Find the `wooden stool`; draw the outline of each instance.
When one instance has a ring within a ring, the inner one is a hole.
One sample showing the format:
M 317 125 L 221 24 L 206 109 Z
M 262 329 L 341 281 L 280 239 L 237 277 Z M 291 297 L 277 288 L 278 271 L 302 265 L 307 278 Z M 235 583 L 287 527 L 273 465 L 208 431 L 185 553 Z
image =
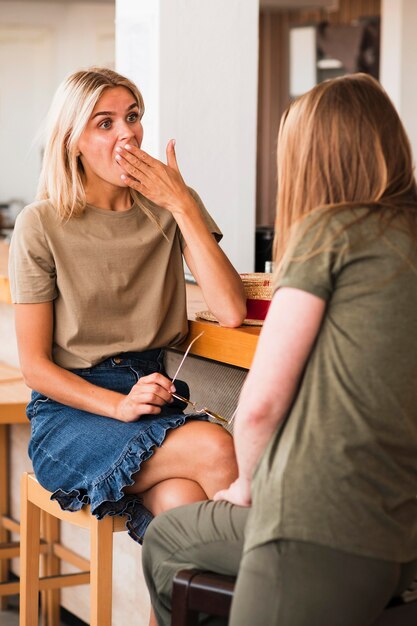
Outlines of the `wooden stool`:
M 20 535 L 20 523 L 10 517 L 10 490 L 9 427 L 14 424 L 28 424 L 25 408 L 30 399 L 30 389 L 24 384 L 22 375 L 19 369 L 0 363 L 0 610 L 7 610 L 7 596 L 19 594 L 19 582 L 12 582 L 9 577 L 10 569 L 10 559 L 20 556 L 20 543 L 16 541 L 10 541 L 10 532 Z M 54 573 L 57 567 L 56 559 L 49 549 L 50 544 L 59 536 L 59 521 L 44 514 L 42 518 L 42 570 L 46 575 Z M 47 591 L 42 598 L 42 624 L 48 626 L 60 626 L 60 604 L 59 591 Z
M 126 518 L 122 516 L 107 516 L 100 521 L 90 513 L 90 507 L 85 507 L 77 512 L 63 511 L 57 501 L 52 501 L 50 492 L 43 488 L 32 474 L 25 473 L 22 477 L 21 490 L 21 542 L 20 611 L 20 626 L 38 626 L 38 591 L 58 589 L 64 587 L 90 583 L 90 626 L 111 626 L 112 612 L 112 562 L 113 532 L 125 531 Z M 40 515 L 43 510 L 48 516 L 90 530 L 90 562 L 58 543 L 53 542 L 51 548 L 56 560 L 65 560 L 84 572 L 73 574 L 63 574 L 55 573 L 44 578 L 39 578 L 40 532 Z
M 7 607 L 7 596 L 19 593 L 19 582 L 10 582 L 9 578 L 10 566 L 10 559 L 19 556 L 19 542 L 10 542 L 10 532 L 19 533 L 19 523 L 10 517 L 10 501 L 9 444 L 9 426 L 13 424 L 29 424 L 24 410 L 30 398 L 30 390 L 25 386 L 20 370 L 0 362 L 0 609 L 4 611 Z
M 203 613 L 228 618 L 234 593 L 235 578 L 195 569 L 190 570 L 180 570 L 174 578 L 172 597 L 172 626 L 197 626 L 199 613 Z M 410 594 L 405 592 L 402 597 L 393 599 L 388 605 L 373 626 L 417 626 L 417 593 Z

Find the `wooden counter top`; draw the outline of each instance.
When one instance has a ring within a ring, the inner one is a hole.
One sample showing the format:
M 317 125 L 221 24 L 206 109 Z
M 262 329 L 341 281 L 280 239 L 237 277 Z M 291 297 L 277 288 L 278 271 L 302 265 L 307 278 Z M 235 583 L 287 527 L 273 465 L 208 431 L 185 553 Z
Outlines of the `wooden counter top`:
M 195 316 L 196 312 L 208 309 L 202 297 L 200 288 L 196 285 L 187 284 L 187 311 L 190 324 L 190 332 L 185 342 L 176 348 L 184 352 L 190 342 L 204 330 L 203 336 L 191 347 L 190 354 L 242 368 L 249 368 L 256 348 L 260 327 L 244 326 L 237 328 L 223 328 L 216 323 L 197 320 Z M 0 241 L 0 302 L 11 303 L 7 266 L 9 245 Z
M 191 347 L 190 354 L 238 367 L 249 369 L 252 361 L 261 327 L 241 326 L 237 328 L 225 328 L 216 323 L 196 319 L 196 312 L 208 309 L 201 294 L 201 289 L 196 285 L 187 284 L 187 308 L 190 330 L 186 340 L 177 348 L 184 352 L 192 340 L 202 332 L 204 333 Z

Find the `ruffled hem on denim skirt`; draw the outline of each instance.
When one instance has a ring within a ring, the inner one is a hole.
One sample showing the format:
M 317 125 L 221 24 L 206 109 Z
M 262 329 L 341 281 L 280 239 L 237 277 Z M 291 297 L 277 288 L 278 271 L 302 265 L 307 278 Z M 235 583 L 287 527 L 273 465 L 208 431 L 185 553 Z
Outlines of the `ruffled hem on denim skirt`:
M 207 416 L 198 414 L 172 416 L 165 425 L 167 429 L 157 435 L 152 422 L 146 431 L 140 433 L 132 439 L 121 455 L 115 467 L 111 469 L 108 473 L 97 478 L 93 484 L 89 495 L 86 490 L 73 489 L 70 493 L 58 488 L 52 495 L 50 500 L 56 500 L 63 510 L 77 511 L 87 504 L 91 504 L 91 513 L 100 519 L 107 515 L 126 515 L 127 519 L 126 526 L 129 535 L 136 541 L 141 544 L 146 530 L 153 518 L 152 513 L 144 506 L 141 498 L 137 495 L 124 494 L 123 489 L 128 486 L 134 484 L 133 475 L 139 471 L 141 464 L 152 456 L 156 448 L 161 446 L 168 431 L 176 428 L 184 424 L 186 419 L 194 419 L 207 421 Z

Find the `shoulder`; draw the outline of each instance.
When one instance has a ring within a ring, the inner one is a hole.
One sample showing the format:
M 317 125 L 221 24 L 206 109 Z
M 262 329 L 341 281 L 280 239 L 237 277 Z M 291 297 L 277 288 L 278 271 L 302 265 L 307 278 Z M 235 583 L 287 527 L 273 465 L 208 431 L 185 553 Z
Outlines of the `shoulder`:
M 39 200 L 41 201 L 36 201 L 24 207 L 17 217 L 16 222 L 16 227 L 18 228 L 23 226 L 36 228 L 37 227 L 42 229 L 47 225 L 57 220 L 56 210 L 48 200 Z

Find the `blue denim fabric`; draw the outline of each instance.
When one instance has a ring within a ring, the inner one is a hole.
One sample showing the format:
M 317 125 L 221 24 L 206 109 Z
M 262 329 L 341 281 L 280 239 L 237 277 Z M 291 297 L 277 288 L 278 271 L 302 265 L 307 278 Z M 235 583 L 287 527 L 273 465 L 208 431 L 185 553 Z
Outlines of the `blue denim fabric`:
M 52 498 L 57 500 L 64 510 L 77 511 L 85 504 L 91 504 L 91 512 L 100 519 L 106 515 L 126 514 L 128 518 L 127 526 L 130 536 L 141 543 L 146 529 L 153 516 L 142 504 L 140 497 L 123 494 L 123 488 L 134 483 L 132 476 L 139 470 L 142 462 L 147 460 L 165 439 L 167 431 L 184 424 L 186 417 L 183 412 L 186 404 L 176 401 L 163 407 L 161 413 L 155 416 L 142 416 L 137 422 L 127 423 L 69 407 L 48 398 L 35 391 L 27 408 L 27 415 L 31 422 L 31 437 L 29 445 L 29 455 L 32 461 L 36 477 L 43 486 L 53 493 Z M 91 368 L 73 370 L 71 371 L 91 383 L 126 395 L 139 378 L 155 372 L 164 373 L 163 350 L 151 350 L 143 353 L 126 353 L 110 358 Z M 182 381 L 176 380 L 175 385 L 179 394 L 189 398 L 188 386 Z M 204 415 L 192 416 L 187 415 L 187 419 L 209 419 Z

